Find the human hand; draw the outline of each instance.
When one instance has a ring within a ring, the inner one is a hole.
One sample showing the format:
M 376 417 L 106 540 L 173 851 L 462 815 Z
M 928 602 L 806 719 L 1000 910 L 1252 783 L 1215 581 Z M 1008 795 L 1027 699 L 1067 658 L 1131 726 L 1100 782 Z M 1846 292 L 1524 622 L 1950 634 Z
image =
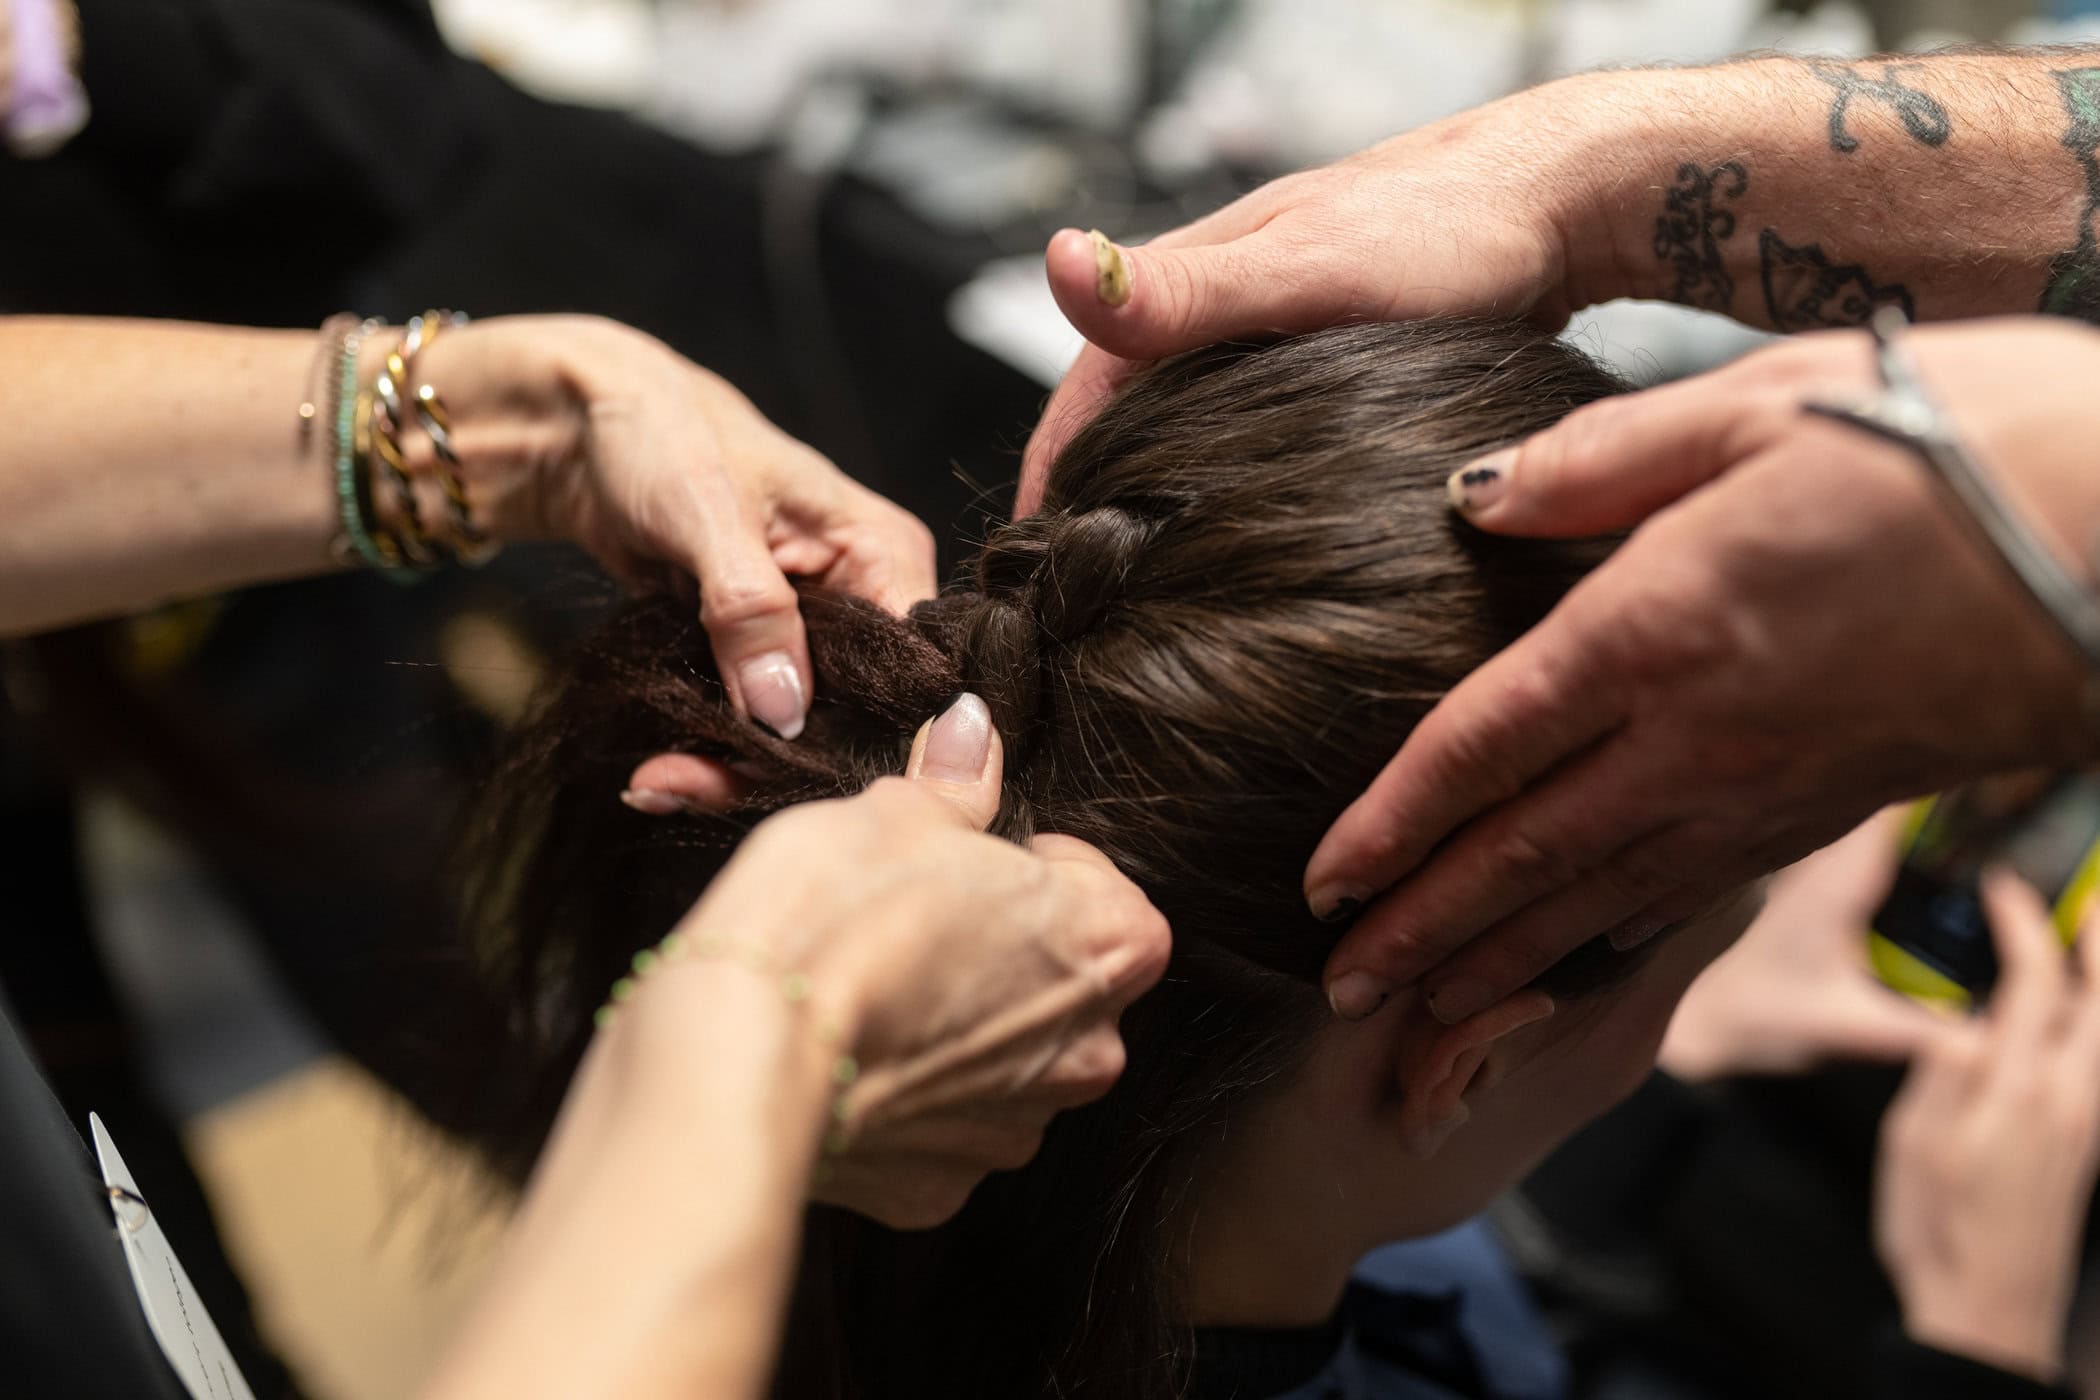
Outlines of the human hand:
M 986 1174 L 1028 1162 L 1055 1112 L 1097 1098 L 1113 1084 L 1124 1062 L 1117 1017 L 1161 975 L 1170 948 L 1165 921 L 1103 855 L 1073 838 L 1043 835 L 1025 850 L 981 832 L 997 813 L 1002 749 L 983 702 L 967 694 L 920 733 L 904 779 L 883 780 L 855 798 L 800 806 L 761 823 L 680 928 L 691 937 L 721 930 L 808 977 L 817 1022 L 834 1026 L 861 1066 L 847 1099 L 852 1147 L 826 1164 L 817 1195 L 903 1229 L 931 1226 L 955 1213 Z M 672 1004 L 655 986 L 633 1004 Z M 676 1056 L 663 1056 L 665 1072 L 678 1073 Z
M 1049 468 L 1063 446 L 1140 363 L 1239 335 L 1304 332 L 1348 321 L 1463 314 L 1529 316 L 1558 327 L 1586 295 L 1570 289 L 1565 234 L 1593 190 L 1598 160 L 1574 133 L 1591 98 L 1588 87 L 1559 84 L 1515 95 L 1406 133 L 1331 165 L 1272 181 L 1224 208 L 1136 247 L 1118 248 L 1099 235 L 1063 230 L 1048 244 L 1046 271 L 1058 305 L 1090 343 L 1052 396 L 1026 450 L 1015 513 L 1025 515 L 1038 507 Z
M 558 536 L 578 542 L 619 578 L 641 588 L 697 580 L 701 613 L 725 685 L 737 707 L 790 739 L 800 734 L 812 695 L 812 669 L 792 575 L 813 579 L 899 612 L 936 591 L 932 536 L 918 519 L 850 479 L 817 452 L 775 428 L 734 387 L 639 331 L 596 317 L 493 318 L 439 338 L 419 358 L 418 369 L 445 392 L 476 510 L 500 537 Z
M 1535 630 L 1456 687 L 1416 729 L 1393 762 L 1335 824 L 1310 862 L 1306 889 L 1316 911 L 1376 898 L 1329 959 L 1329 992 L 1344 1014 L 1368 1010 L 1384 989 L 1424 976 L 1435 1014 L 1458 1020 L 1520 987 L 1586 939 L 1609 930 L 1622 947 L 1830 840 L 1883 804 L 2016 766 L 2077 766 L 2095 746 L 2078 656 L 1960 524 L 1922 467 L 1899 447 L 1801 410 L 1804 399 L 1858 396 L 1873 385 L 1867 337 L 1835 332 L 1773 346 L 1711 375 L 1583 408 L 1552 429 L 1454 476 L 1481 528 L 1517 534 L 1593 534 L 1647 522 Z M 2008 320 L 1919 329 L 1910 341 L 1923 374 L 1960 430 L 2067 561 L 2100 520 L 2100 487 L 2083 460 L 2100 408 L 2059 388 L 2100 372 L 2100 335 L 2062 322 Z
M 2100 927 L 2089 918 L 2076 945 L 2077 971 L 2073 976 L 2048 912 L 2032 889 L 2007 872 L 1987 874 L 1982 891 L 2003 969 L 1986 1012 L 1973 1019 L 1938 1026 L 1924 1042 L 1906 1082 L 1884 1119 L 1875 1198 L 1876 1243 L 1901 1301 L 1906 1331 L 1924 1344 L 2053 1382 L 2063 1371 L 2063 1341 L 2086 1214 L 2100 1167 Z
M 1657 1060 L 1677 1078 L 1695 1082 L 1729 1076 L 1801 1073 L 1831 1061 L 1905 1061 L 1942 1020 L 1924 1005 L 1890 990 L 1874 976 L 1866 955 L 1865 935 L 1874 913 L 1890 887 L 1898 860 L 1897 813 L 1889 812 L 1773 877 L 1762 910 L 1736 943 L 1697 978 L 1677 1006 Z

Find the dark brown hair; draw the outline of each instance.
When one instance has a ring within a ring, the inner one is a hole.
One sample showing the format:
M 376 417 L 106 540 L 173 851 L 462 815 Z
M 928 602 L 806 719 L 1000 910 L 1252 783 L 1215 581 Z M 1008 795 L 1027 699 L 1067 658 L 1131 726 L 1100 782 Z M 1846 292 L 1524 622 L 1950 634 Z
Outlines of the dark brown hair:
M 1574 349 L 1519 323 L 1448 321 L 1349 327 L 1264 345 L 1224 345 L 1159 364 L 1131 383 L 1062 453 L 1040 513 L 992 532 L 959 589 L 896 620 L 850 597 L 804 593 L 819 696 L 804 736 L 790 744 L 732 715 L 690 610 L 664 601 L 636 604 L 573 654 L 482 799 L 469 891 L 486 952 L 521 1010 L 506 1063 L 533 1092 L 516 1129 L 491 1146 L 514 1175 L 526 1169 L 591 1029 L 591 1014 L 632 953 L 672 925 L 756 819 L 792 801 L 851 792 L 901 767 L 914 729 L 964 687 L 986 697 L 1007 745 L 1002 835 L 1057 829 L 1094 842 L 1149 894 L 1173 924 L 1177 949 L 1165 980 L 1124 1018 L 1130 1069 L 1106 1101 L 1058 1120 L 1034 1164 L 988 1181 L 951 1225 L 913 1236 L 815 1211 L 779 1391 L 792 1396 L 1154 1397 L 1178 1393 L 1189 1363 L 1171 1225 L 1199 1158 L 1245 1095 L 1289 1071 L 1323 1013 L 1315 978 L 1339 931 L 1310 918 L 1299 890 L 1315 842 L 1441 694 L 1549 610 L 1601 549 L 1488 538 L 1452 517 L 1443 478 L 1476 453 L 1542 427 L 1622 385 Z M 642 818 L 612 800 L 637 760 L 667 749 L 732 759 L 763 775 L 747 808 L 722 817 Z

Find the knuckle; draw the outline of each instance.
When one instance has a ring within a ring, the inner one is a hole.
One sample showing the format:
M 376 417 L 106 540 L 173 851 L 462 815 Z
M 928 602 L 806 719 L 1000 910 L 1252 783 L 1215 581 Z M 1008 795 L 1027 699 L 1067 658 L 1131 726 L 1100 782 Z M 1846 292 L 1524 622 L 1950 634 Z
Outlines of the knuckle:
M 1073 1087 L 1087 1094 L 1091 1098 L 1107 1092 L 1121 1076 L 1127 1064 L 1127 1050 L 1119 1034 L 1111 1028 L 1089 1036 L 1074 1047 L 1070 1072 L 1070 1081 Z
M 1378 908 L 1359 917 L 1329 959 L 1329 966 L 1346 965 L 1391 976 L 1405 970 L 1414 976 L 1441 960 L 1449 949 L 1433 937 L 1430 930 L 1419 923 L 1395 921 Z M 1345 965 L 1340 962 L 1345 948 L 1349 959 Z
M 899 775 L 892 774 L 879 777 L 862 791 L 860 800 L 866 807 L 884 818 L 881 834 L 893 840 L 904 841 L 911 829 L 910 820 L 916 815 L 940 810 L 940 800 L 912 781 Z
M 1609 398 L 1580 406 L 1553 427 L 1520 443 L 1515 469 L 1527 498 L 1549 499 L 1568 479 L 1605 455 L 1622 432 L 1631 408 L 1629 399 Z
M 1597 873 L 1609 893 L 1623 903 L 1643 907 L 1676 890 L 1684 883 L 1689 869 L 1679 850 L 1653 842 L 1636 844 L 1615 857 Z
M 752 568 L 708 578 L 702 586 L 701 617 L 703 625 L 710 629 L 739 626 L 795 610 L 798 596 L 784 576 L 777 571 Z
M 805 848 L 812 839 L 812 834 L 835 822 L 836 812 L 826 810 L 835 804 L 812 803 L 788 808 L 769 815 L 755 825 L 741 844 L 742 851 L 753 861 L 764 861 L 785 850 Z
M 1146 270 L 1168 315 L 1177 320 L 1192 322 L 1201 319 L 1208 308 L 1211 295 L 1204 285 L 1193 273 L 1187 260 L 1168 253 L 1162 253 L 1151 258 Z
M 1577 871 L 1575 862 L 1554 838 L 1543 839 L 1521 828 L 1512 828 L 1495 840 L 1488 850 L 1495 877 L 1501 882 L 1535 893 L 1558 889 L 1572 883 Z
M 1025 1166 L 1035 1158 L 1042 1144 L 1042 1132 L 1038 1128 L 1014 1126 L 1006 1129 L 990 1144 L 986 1156 L 987 1164 L 994 1170 L 1016 1170 Z
M 880 1223 L 898 1231 L 921 1231 L 934 1229 L 948 1222 L 962 1209 L 981 1175 L 951 1167 L 928 1165 L 922 1161 L 892 1168 L 879 1194 L 859 1207 Z

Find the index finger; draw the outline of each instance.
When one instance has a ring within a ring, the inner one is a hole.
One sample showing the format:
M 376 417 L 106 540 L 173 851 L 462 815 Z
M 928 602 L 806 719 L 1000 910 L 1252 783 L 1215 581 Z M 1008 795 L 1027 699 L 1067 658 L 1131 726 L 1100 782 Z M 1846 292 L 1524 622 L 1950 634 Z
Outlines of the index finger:
M 1985 1015 L 1994 1035 L 2002 1039 L 2008 1053 L 2018 1055 L 2038 1051 L 2053 1030 L 2068 982 L 2068 967 L 2048 910 L 2031 886 L 2004 868 L 1993 868 L 1983 873 L 1981 895 L 2002 970 Z
M 1562 603 L 1538 627 L 1455 686 L 1425 717 L 1367 791 L 1342 813 L 1319 844 L 1307 867 L 1304 890 L 1313 913 L 1326 919 L 1359 906 L 1416 868 L 1440 842 L 1469 820 L 1519 795 L 1533 780 L 1603 736 L 1620 722 L 1612 687 L 1587 683 L 1590 643 L 1587 626 Z

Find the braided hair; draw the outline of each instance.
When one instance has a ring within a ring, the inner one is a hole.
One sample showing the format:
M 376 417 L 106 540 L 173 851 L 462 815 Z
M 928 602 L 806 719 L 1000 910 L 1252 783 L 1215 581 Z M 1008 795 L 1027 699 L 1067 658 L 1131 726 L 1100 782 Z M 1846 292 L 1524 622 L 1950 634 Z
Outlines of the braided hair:
M 1130 1068 L 1107 1099 L 1056 1121 L 1035 1163 L 987 1182 L 952 1224 L 915 1236 L 816 1211 L 778 1392 L 789 1397 L 1064 1396 L 1135 1400 L 1179 1393 L 1189 1360 L 1170 1231 L 1200 1155 L 1249 1095 L 1287 1075 L 1324 1014 L 1315 979 L 1340 930 L 1309 917 L 1298 882 L 1317 839 L 1441 694 L 1542 616 L 1603 552 L 1603 547 L 1484 538 L 1451 518 L 1442 478 L 1471 457 L 1623 386 L 1576 351 L 1523 323 L 1446 321 L 1343 328 L 1262 346 L 1224 345 L 1161 363 L 1131 382 L 1062 452 L 1039 514 L 994 529 L 955 589 L 897 619 L 860 600 L 811 588 L 802 595 L 818 696 L 803 734 L 791 744 L 733 714 L 691 610 L 665 600 L 640 601 L 583 642 L 563 665 L 483 795 L 469 848 L 469 903 L 483 958 L 519 1013 L 499 1047 L 482 1047 L 527 1098 L 483 1146 L 521 1179 L 589 1037 L 592 1010 L 631 952 L 672 925 L 752 823 L 791 802 L 850 793 L 903 766 L 916 728 L 965 688 L 986 699 L 1006 747 L 1001 836 L 1060 830 L 1095 843 L 1150 895 L 1175 928 L 1175 957 L 1162 984 L 1123 1018 Z M 669 749 L 731 761 L 750 778 L 747 805 L 730 813 L 647 819 L 610 800 L 638 760 Z

